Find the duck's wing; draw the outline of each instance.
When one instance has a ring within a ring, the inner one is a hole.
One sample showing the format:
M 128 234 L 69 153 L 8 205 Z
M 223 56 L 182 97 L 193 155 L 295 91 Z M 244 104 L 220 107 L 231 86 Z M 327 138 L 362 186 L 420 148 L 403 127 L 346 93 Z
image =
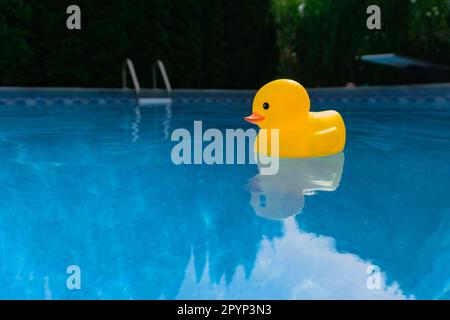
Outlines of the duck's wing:
M 321 155 L 326 154 L 332 151 L 337 145 L 339 141 L 339 133 L 337 127 L 333 127 L 314 133 L 309 140 L 309 149 L 313 155 Z

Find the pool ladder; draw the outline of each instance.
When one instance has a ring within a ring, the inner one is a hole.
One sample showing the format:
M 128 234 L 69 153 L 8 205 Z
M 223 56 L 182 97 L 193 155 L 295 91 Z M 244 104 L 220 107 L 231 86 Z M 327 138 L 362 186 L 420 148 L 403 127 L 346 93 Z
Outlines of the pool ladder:
M 129 72 L 134 87 L 134 91 L 139 104 L 141 105 L 156 104 L 164 104 L 171 103 L 171 96 L 172 88 L 170 82 L 164 63 L 160 60 L 158 60 L 153 64 L 152 71 L 153 89 L 157 89 L 157 68 L 160 72 L 165 86 L 168 98 L 141 98 L 141 88 L 135 69 L 134 64 L 131 59 L 127 58 L 124 62 L 122 66 L 122 87 L 124 90 L 128 89 L 127 82 L 127 70 Z

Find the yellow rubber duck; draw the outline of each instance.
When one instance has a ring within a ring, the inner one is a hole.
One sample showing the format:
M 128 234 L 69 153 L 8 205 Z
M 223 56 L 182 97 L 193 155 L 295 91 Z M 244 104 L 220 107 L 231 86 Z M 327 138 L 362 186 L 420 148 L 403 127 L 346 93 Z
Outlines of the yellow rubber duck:
M 279 129 L 279 151 L 278 156 L 282 158 L 297 158 L 318 157 L 332 155 L 343 151 L 346 141 L 346 131 L 344 122 L 340 114 L 335 111 L 310 112 L 310 101 L 308 93 L 302 85 L 295 81 L 286 79 L 279 79 L 271 82 L 262 87 L 257 93 L 253 102 L 253 113 L 244 119 L 257 125 L 262 129 Z M 255 143 L 255 151 L 259 152 L 257 148 L 261 134 L 260 131 Z M 268 137 L 266 142 L 270 147 L 270 133 L 263 137 Z

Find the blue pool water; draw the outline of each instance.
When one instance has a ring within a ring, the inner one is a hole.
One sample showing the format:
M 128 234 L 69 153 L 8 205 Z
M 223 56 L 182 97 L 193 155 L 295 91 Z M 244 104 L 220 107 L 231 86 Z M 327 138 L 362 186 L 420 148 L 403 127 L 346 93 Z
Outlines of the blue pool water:
M 167 139 L 175 128 L 193 128 L 193 120 L 202 120 L 205 127 L 226 128 L 251 128 L 242 119 L 251 109 L 250 97 L 209 97 L 207 93 L 177 98 L 171 106 L 136 107 L 130 98 L 101 99 L 91 94 L 78 100 L 60 92 L 58 98 L 0 95 L 0 299 L 335 299 L 339 298 L 386 299 L 450 299 L 450 105 L 448 87 L 427 96 L 418 97 L 416 89 L 390 93 L 390 98 L 383 99 L 368 91 L 356 96 L 334 96 L 328 91 L 315 91 L 313 103 L 316 110 L 334 107 L 342 113 L 347 125 L 348 139 L 345 154 L 325 159 L 281 161 L 278 176 L 260 176 L 255 165 L 173 165 L 170 156 L 174 143 Z M 66 269 L 71 264 L 81 268 L 81 290 L 68 290 Z

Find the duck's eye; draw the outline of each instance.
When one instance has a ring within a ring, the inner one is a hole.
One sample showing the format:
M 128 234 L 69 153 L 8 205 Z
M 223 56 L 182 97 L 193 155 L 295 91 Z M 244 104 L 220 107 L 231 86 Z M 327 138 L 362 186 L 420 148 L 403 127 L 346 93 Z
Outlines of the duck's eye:
M 266 110 L 268 110 L 270 106 L 269 103 L 265 102 L 264 104 L 263 102 L 263 108 Z

